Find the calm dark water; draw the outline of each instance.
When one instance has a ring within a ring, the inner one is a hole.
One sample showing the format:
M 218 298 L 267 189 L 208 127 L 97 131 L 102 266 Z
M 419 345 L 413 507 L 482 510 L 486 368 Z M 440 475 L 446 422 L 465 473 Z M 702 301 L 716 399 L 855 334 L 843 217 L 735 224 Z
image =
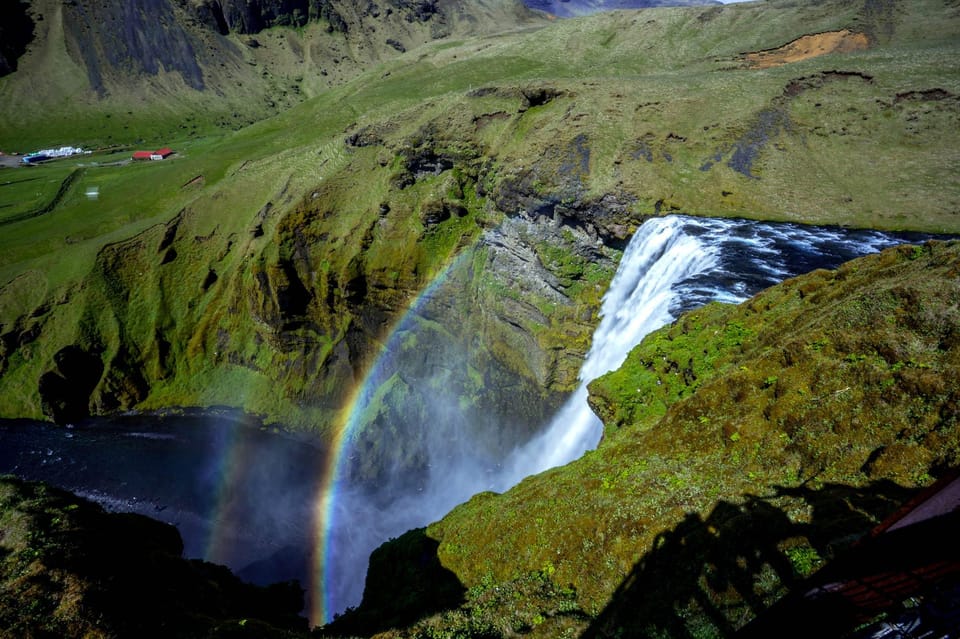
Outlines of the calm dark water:
M 263 583 L 298 578 L 306 586 L 313 539 L 312 506 L 326 455 L 318 443 L 259 428 L 230 414 L 200 413 L 176 416 L 150 415 L 94 419 L 68 427 L 20 420 L 0 422 L 0 471 L 26 479 L 46 481 L 98 502 L 109 510 L 140 513 L 177 526 L 184 540 L 186 556 L 223 563 L 248 580 Z

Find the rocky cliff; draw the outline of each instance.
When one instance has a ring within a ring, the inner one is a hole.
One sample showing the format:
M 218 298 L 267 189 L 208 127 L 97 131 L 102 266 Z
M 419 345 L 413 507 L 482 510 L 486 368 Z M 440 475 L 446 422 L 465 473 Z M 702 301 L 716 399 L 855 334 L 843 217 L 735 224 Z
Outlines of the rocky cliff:
M 16 71 L 18 60 L 33 39 L 34 33 L 34 23 L 28 12 L 29 6 L 27 2 L 7 2 L 0 10 L 0 77 Z
M 605 420 L 606 434 L 598 449 L 565 467 L 530 478 L 504 494 L 479 494 L 438 522 L 386 545 L 372 557 L 363 605 L 331 626 L 331 633 L 377 632 L 398 623 L 408 628 L 379 636 L 420 636 L 438 632 L 479 632 L 491 637 L 523 632 L 536 636 L 692 636 L 731 633 L 774 602 L 786 590 L 876 526 L 918 487 L 959 462 L 958 355 L 960 244 L 897 247 L 847 264 L 835 271 L 820 271 L 779 284 L 738 306 L 715 304 L 687 314 L 649 337 L 631 353 L 622 368 L 591 383 L 591 403 Z M 423 547 L 444 571 L 432 589 L 417 585 L 424 598 L 390 598 L 394 588 L 407 593 L 405 585 L 380 576 L 410 571 L 410 582 L 421 585 L 415 565 L 426 565 Z M 443 613 L 436 612 L 436 601 L 446 601 Z

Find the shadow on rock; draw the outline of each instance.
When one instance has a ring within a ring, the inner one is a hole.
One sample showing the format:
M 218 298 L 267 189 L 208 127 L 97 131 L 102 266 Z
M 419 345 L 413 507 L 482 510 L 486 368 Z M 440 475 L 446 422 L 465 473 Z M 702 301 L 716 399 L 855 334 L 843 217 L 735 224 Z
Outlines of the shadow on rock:
M 433 614 L 458 607 L 463 603 L 466 590 L 455 574 L 442 566 L 437 553 L 439 543 L 426 535 L 426 528 L 419 528 L 407 532 L 398 538 L 381 546 L 372 553 L 361 605 L 355 609 L 350 609 L 326 627 L 324 633 L 335 636 L 348 635 L 368 636 L 393 628 L 403 628 Z M 404 584 L 402 589 L 397 588 L 397 584 Z
M 678 526 L 657 536 L 652 551 L 640 560 L 604 610 L 582 636 L 589 639 L 644 636 L 688 638 L 707 636 L 731 636 L 749 620 L 760 614 L 822 564 L 850 547 L 855 540 L 873 529 L 911 495 L 910 490 L 888 481 L 879 481 L 862 488 L 833 484 L 817 487 L 778 488 L 774 494 L 762 497 L 748 496 L 741 504 L 720 501 L 706 518 L 691 512 Z

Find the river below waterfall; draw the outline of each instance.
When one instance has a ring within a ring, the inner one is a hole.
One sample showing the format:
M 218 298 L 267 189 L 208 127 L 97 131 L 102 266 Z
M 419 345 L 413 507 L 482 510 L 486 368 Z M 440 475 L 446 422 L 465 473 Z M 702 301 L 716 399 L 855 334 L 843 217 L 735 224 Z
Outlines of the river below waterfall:
M 65 428 L 23 421 L 0 422 L 0 472 L 53 483 L 117 510 L 137 512 L 176 525 L 184 539 L 186 555 L 226 564 L 245 578 L 260 583 L 296 578 L 313 591 L 315 623 L 360 601 L 368 553 L 383 541 L 434 520 L 481 489 L 505 490 L 529 474 L 572 460 L 598 443 L 602 426 L 586 405 L 586 383 L 621 364 L 628 351 L 646 334 L 673 320 L 678 314 L 714 300 L 738 302 L 786 278 L 820 268 L 833 268 L 852 258 L 893 245 L 925 238 L 865 231 L 673 216 L 646 221 L 628 245 L 603 304 L 600 323 L 581 373 L 582 386 L 540 434 L 493 468 L 469 458 L 469 447 L 454 455 L 442 450 L 424 451 L 434 462 L 425 484 L 407 490 L 388 486 L 390 499 L 340 482 L 321 530 L 317 530 L 316 509 L 328 454 L 318 444 L 251 427 L 226 414 L 197 414 L 94 419 Z M 322 571 L 314 555 L 324 554 Z
M 184 541 L 184 555 L 227 565 L 245 579 L 260 584 L 296 579 L 308 585 L 312 533 L 311 510 L 325 456 L 318 443 L 259 428 L 233 414 L 214 412 L 140 415 L 92 419 L 65 427 L 25 420 L 0 420 L 0 473 L 12 474 L 25 479 L 46 481 L 94 501 L 113 511 L 136 512 L 176 526 Z

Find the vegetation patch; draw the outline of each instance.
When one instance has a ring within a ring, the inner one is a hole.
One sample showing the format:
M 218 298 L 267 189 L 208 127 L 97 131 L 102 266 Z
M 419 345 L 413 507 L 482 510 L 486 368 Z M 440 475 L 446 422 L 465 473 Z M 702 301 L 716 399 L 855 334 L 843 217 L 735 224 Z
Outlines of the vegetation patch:
M 737 306 L 715 304 L 687 314 L 644 340 L 621 367 L 590 384 L 591 403 L 607 425 L 601 446 L 569 465 L 529 478 L 502 495 L 480 494 L 427 528 L 442 566 L 453 573 L 468 593 L 463 605 L 398 632 L 394 636 L 426 636 L 426 627 L 460 628 L 477 617 L 483 591 L 514 592 L 532 572 L 549 582 L 557 598 L 537 599 L 539 617 L 560 623 L 541 631 L 535 623 L 524 627 L 533 636 L 554 636 L 563 631 L 590 637 L 627 635 L 712 636 L 732 633 L 894 511 L 916 487 L 927 485 L 943 469 L 960 463 L 960 430 L 953 407 L 960 392 L 957 369 L 960 243 L 897 247 L 847 264 L 834 272 L 820 271 L 780 284 Z M 492 619 L 523 619 L 531 598 L 497 598 Z M 484 626 L 491 636 L 509 636 L 516 628 Z

